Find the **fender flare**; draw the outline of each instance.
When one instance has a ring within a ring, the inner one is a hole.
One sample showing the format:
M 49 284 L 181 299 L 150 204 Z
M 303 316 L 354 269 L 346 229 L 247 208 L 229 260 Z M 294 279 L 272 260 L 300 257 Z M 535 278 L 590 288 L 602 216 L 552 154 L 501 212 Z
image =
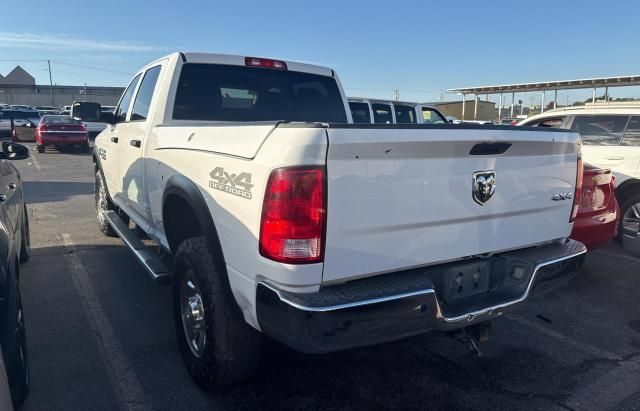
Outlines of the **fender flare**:
M 214 254 L 219 254 L 224 264 L 224 259 L 222 254 L 222 250 L 217 231 L 208 207 L 202 194 L 194 182 L 182 175 L 176 174 L 169 178 L 164 189 L 162 199 L 162 206 L 163 224 L 164 218 L 166 199 L 171 195 L 177 195 L 187 202 L 193 211 L 197 221 L 202 229 L 211 249 Z M 172 244 L 167 237 L 172 254 L 175 252 L 179 244 Z
M 180 174 L 176 174 L 169 178 L 164 189 L 162 199 L 162 205 L 163 225 L 164 223 L 164 210 L 167 197 L 174 195 L 180 196 L 182 200 L 186 201 L 193 212 L 207 240 L 209 246 L 209 250 L 216 266 L 219 270 L 217 273 L 224 289 L 235 303 L 233 307 L 239 315 L 243 315 L 240 307 L 231 287 L 222 248 L 214 221 L 204 198 L 201 192 L 193 181 Z M 175 254 L 179 244 L 172 244 L 172 240 L 167 237 L 167 241 L 171 249 L 171 253 Z M 168 235 L 165 228 L 165 236 Z

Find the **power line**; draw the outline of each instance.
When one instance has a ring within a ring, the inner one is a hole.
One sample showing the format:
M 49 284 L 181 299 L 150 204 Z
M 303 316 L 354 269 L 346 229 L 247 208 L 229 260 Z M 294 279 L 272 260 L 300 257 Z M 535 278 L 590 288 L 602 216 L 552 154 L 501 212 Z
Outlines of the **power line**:
M 115 70 L 100 68 L 82 65 L 71 63 L 64 62 L 56 60 L 52 60 L 53 63 L 59 64 L 76 67 L 94 70 L 108 72 L 126 75 L 130 75 L 132 73 L 128 72 L 124 72 Z
M 130 75 L 130 72 L 126 72 L 108 69 L 77 64 L 56 60 L 50 60 L 52 63 L 76 67 L 93 70 L 125 75 Z M 43 59 L 0 59 L 0 62 L 48 62 L 49 60 Z

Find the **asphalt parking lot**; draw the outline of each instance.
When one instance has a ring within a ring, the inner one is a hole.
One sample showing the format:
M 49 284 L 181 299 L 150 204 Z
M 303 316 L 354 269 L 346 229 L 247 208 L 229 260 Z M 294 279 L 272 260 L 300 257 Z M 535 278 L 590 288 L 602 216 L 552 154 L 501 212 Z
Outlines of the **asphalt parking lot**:
M 570 287 L 542 296 L 494 322 L 492 339 L 482 344 L 483 357 L 475 356 L 464 343 L 440 334 L 425 335 L 403 341 L 330 355 L 308 356 L 294 353 L 274 343 L 266 344 L 264 359 L 253 381 L 221 393 L 210 394 L 200 391 L 191 381 L 178 352 L 171 314 L 170 288 L 154 286 L 118 238 L 104 238 L 95 224 L 91 157 L 87 154 L 33 153 L 31 158 L 16 164 L 22 174 L 31 223 L 32 259 L 22 268 L 21 283 L 30 349 L 32 389 L 24 410 L 101 409 L 390 409 L 640 409 L 640 259 L 628 255 L 615 243 L 588 256 L 584 269 Z

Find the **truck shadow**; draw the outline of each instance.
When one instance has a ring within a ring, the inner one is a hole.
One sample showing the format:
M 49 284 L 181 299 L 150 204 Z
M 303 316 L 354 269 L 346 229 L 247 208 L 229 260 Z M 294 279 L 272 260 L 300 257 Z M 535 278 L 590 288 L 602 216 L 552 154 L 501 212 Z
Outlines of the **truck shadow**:
M 94 194 L 94 184 L 87 182 L 53 181 L 23 181 L 23 187 L 26 203 L 36 203 L 57 202 L 64 201 L 73 196 Z

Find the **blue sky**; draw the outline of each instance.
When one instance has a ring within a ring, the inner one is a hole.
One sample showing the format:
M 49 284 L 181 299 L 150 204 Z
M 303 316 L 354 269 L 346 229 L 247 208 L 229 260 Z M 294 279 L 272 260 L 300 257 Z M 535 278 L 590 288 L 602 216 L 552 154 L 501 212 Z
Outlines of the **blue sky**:
M 49 83 L 46 62 L 17 60 L 52 59 L 53 82 L 58 84 L 125 85 L 134 71 L 150 60 L 176 50 L 188 50 L 281 58 L 328 65 L 337 70 L 349 95 L 391 98 L 395 89 L 399 89 L 401 100 L 436 101 L 441 91 L 456 87 L 620 75 L 640 74 L 640 56 L 635 45 L 640 34 L 637 3 L 628 0 L 605 5 L 600 1 L 567 2 L 553 1 L 404 1 L 252 1 L 89 1 L 40 2 L 0 0 L 0 10 L 14 10 L 0 24 L 0 61 L 0 72 L 5 74 L 18 63 L 35 76 L 38 83 Z M 637 89 L 611 90 L 613 97 L 640 95 Z M 591 95 L 591 91 L 568 91 L 570 100 L 583 99 Z M 567 92 L 561 92 L 558 100 L 565 101 Z

